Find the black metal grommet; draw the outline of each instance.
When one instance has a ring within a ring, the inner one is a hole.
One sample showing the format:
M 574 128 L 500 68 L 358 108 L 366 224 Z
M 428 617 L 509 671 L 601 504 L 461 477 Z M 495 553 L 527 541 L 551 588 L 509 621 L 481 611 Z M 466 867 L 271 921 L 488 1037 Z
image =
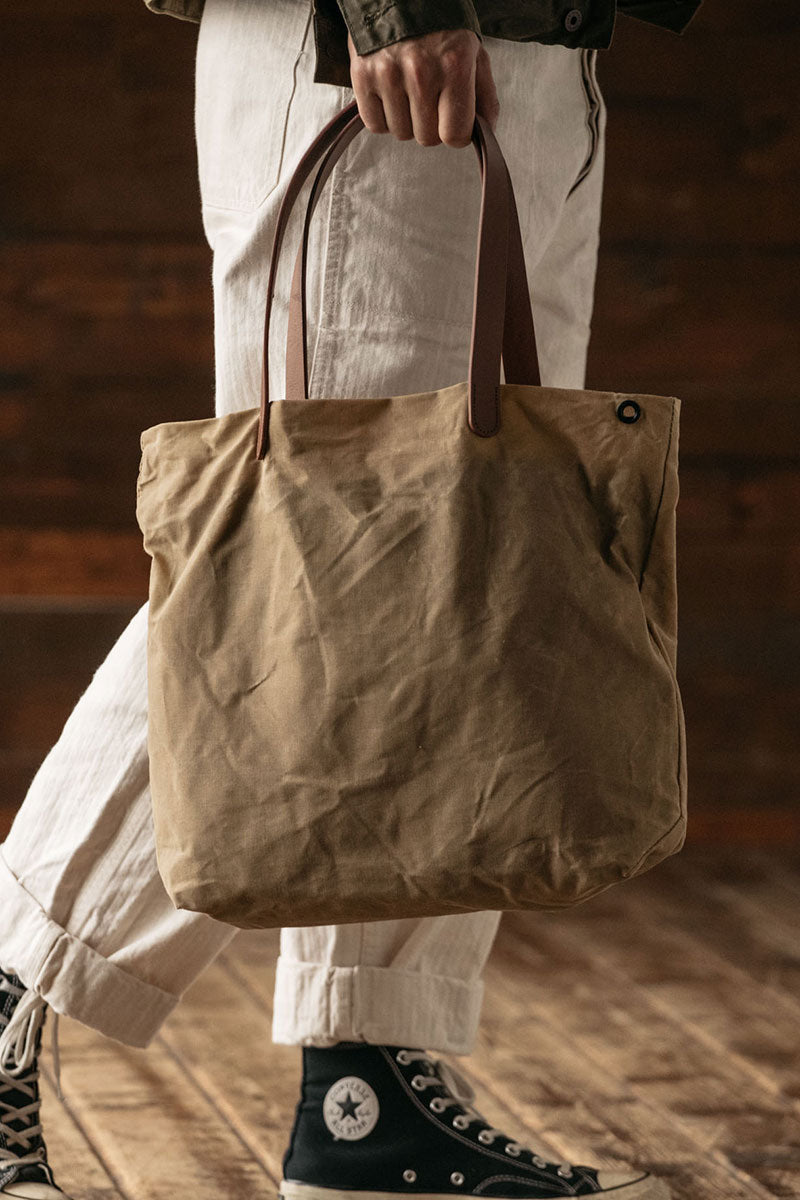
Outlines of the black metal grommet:
M 568 32 L 574 32 L 580 27 L 583 22 L 583 13 L 578 9 L 571 9 L 566 15 L 564 22 L 565 27 Z
M 641 412 L 640 406 L 636 401 L 628 399 L 620 403 L 616 409 L 616 414 L 619 419 L 626 423 L 632 423 L 639 419 Z M 633 410 L 627 413 L 623 410 Z

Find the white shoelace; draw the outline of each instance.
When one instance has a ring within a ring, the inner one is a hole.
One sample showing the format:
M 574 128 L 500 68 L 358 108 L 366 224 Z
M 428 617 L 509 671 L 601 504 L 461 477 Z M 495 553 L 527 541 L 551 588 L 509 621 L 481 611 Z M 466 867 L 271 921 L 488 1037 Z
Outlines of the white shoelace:
M 35 1098 L 35 1087 L 39 1074 L 38 1065 L 33 1069 L 37 1033 L 44 1020 L 47 1002 L 34 991 L 16 986 L 0 972 L 0 991 L 17 997 L 18 1002 L 9 1020 L 0 1012 L 0 1123 L 0 1131 L 6 1144 L 0 1147 L 0 1169 L 7 1164 L 21 1165 L 38 1164 L 43 1161 L 44 1153 L 42 1149 L 31 1150 L 31 1140 L 43 1132 L 38 1117 L 41 1098 Z M 54 1068 L 59 1099 L 63 1100 L 60 1083 L 60 1066 L 57 1037 L 57 1014 L 53 1013 L 53 1044 Z M 10 1103 L 5 1099 L 13 1090 L 31 1098 L 31 1103 L 21 1107 Z M 25 1122 L 24 1129 L 13 1129 L 5 1121 L 12 1119 Z M 16 1155 L 10 1147 L 20 1146 L 25 1153 Z
M 433 1111 L 441 1112 L 451 1105 L 457 1105 L 469 1111 L 455 1116 L 452 1123 L 455 1128 L 466 1130 L 475 1119 L 488 1127 L 478 1132 L 478 1140 L 484 1145 L 491 1145 L 497 1137 L 508 1138 L 507 1134 L 491 1125 L 474 1106 L 475 1092 L 467 1079 L 453 1066 L 422 1051 L 401 1050 L 396 1057 L 405 1064 L 418 1059 L 432 1065 L 439 1076 L 415 1076 L 416 1084 L 412 1081 L 413 1090 L 423 1090 L 426 1086 L 444 1085 L 451 1094 L 448 1098 L 434 1097 L 430 1102 Z M 515 1141 L 509 1141 L 506 1150 L 510 1157 L 516 1158 L 524 1151 L 530 1153 L 534 1164 L 541 1169 L 551 1165 L 531 1148 Z M 573 1173 L 573 1164 L 565 1161 L 558 1166 L 557 1174 L 568 1179 Z

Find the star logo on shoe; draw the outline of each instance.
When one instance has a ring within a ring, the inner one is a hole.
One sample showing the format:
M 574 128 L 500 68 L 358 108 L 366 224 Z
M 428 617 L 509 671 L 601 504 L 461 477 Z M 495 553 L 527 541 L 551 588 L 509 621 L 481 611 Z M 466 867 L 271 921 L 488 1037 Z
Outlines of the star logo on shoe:
M 340 1107 L 342 1117 L 348 1116 L 355 1118 L 357 1108 L 360 1107 L 361 1102 L 354 1101 L 348 1091 L 346 1100 L 344 1102 L 340 1101 L 335 1101 Z
M 367 1136 L 376 1125 L 380 1109 L 376 1093 L 366 1081 L 356 1076 L 347 1076 L 339 1079 L 328 1089 L 323 1102 L 323 1116 L 326 1126 L 333 1135 L 334 1140 L 355 1141 Z

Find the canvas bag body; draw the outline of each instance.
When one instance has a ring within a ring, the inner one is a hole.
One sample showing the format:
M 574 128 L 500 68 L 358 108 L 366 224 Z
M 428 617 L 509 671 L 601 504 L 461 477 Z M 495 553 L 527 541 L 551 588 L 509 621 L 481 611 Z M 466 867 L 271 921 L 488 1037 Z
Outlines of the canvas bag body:
M 676 853 L 685 839 L 687 778 L 684 717 L 676 675 L 677 619 L 675 513 L 678 496 L 678 398 L 503 383 L 496 388 L 501 422 L 495 436 L 477 436 L 465 419 L 471 395 L 469 381 L 428 393 L 370 399 L 291 399 L 210 419 L 160 424 L 142 433 L 136 512 L 151 563 L 148 628 L 148 752 L 158 866 L 174 904 L 246 928 L 358 922 L 492 909 L 556 908 L 580 902 Z M 270 451 L 255 456 L 267 413 Z

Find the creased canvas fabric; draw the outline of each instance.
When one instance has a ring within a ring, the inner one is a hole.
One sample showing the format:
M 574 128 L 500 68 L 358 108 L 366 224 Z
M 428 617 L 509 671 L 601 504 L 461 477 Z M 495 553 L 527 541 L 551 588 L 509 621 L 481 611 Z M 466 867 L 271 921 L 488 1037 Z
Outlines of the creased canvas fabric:
M 477 438 L 465 421 L 466 383 L 431 392 L 370 399 L 280 400 L 271 406 L 270 453 L 255 457 L 256 410 L 203 420 L 161 424 L 143 432 L 136 512 L 152 562 L 148 656 L 150 774 L 159 870 L 176 905 L 245 927 L 360 921 L 494 909 L 555 908 L 575 903 L 652 866 L 684 844 L 686 816 L 685 731 L 676 670 L 675 510 L 678 496 L 678 398 L 638 395 L 639 420 L 620 420 L 621 393 L 501 384 L 501 430 L 494 438 Z

